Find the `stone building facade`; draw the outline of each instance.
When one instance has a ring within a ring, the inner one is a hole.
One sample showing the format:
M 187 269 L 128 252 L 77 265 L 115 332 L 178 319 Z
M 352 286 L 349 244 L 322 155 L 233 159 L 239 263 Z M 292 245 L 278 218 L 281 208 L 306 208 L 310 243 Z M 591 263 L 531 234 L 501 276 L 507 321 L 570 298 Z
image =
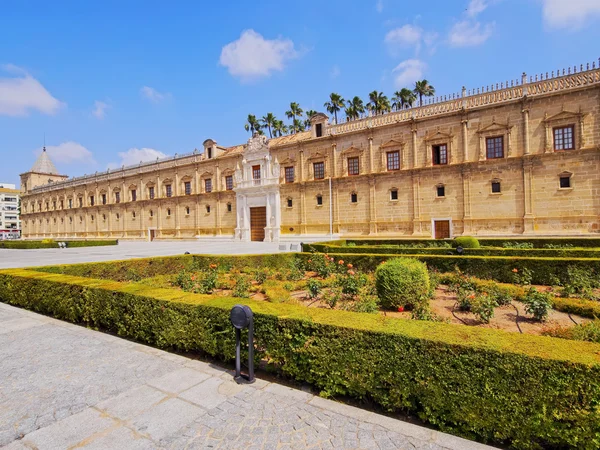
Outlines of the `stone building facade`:
M 539 235 L 590 235 L 600 232 L 600 70 L 595 63 L 533 78 L 523 75 L 520 80 L 443 97 L 414 108 L 332 124 L 324 113 L 311 117 L 311 130 L 268 140 L 262 136 L 253 136 L 247 144 L 225 148 L 208 138 L 202 151 L 83 177 L 68 179 L 51 169 L 37 167 L 22 175 L 22 225 L 25 238 L 88 238 L 111 237 L 137 239 L 193 238 L 199 236 L 227 236 L 233 239 L 276 241 L 288 235 L 302 236 L 336 234 L 343 236 L 446 237 L 460 235 L 493 236 Z

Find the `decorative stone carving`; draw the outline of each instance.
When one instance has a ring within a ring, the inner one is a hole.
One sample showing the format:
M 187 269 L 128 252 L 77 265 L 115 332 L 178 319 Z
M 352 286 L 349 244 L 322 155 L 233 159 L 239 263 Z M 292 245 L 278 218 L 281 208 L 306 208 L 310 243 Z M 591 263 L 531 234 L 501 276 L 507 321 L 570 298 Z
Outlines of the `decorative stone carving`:
M 268 145 L 268 141 L 267 137 L 263 135 L 259 135 L 258 133 L 254 133 L 254 135 L 248 141 L 245 153 L 249 154 L 268 153 L 269 150 Z

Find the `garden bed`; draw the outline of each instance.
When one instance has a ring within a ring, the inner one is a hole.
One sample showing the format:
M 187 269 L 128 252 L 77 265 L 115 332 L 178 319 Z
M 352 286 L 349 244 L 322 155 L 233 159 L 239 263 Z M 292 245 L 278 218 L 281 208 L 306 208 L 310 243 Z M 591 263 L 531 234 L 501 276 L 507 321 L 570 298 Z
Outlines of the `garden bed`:
M 37 249 L 58 248 L 60 247 L 59 243 L 64 243 L 67 248 L 74 247 L 86 247 L 117 245 L 119 241 L 115 239 L 105 240 L 56 240 L 48 239 L 46 240 L 26 240 L 4 241 L 0 241 L 0 249 Z
M 0 300 L 65 320 L 105 330 L 163 348 L 202 352 L 227 360 L 233 359 L 234 337 L 228 314 L 232 306 L 240 302 L 253 308 L 255 319 L 255 358 L 269 369 L 317 386 L 324 396 L 346 396 L 373 401 L 388 410 L 408 410 L 441 430 L 478 440 L 518 448 L 598 448 L 600 444 L 600 344 L 575 340 L 592 333 L 554 332 L 559 338 L 505 331 L 493 327 L 510 305 L 538 304 L 541 288 L 534 291 L 521 266 L 515 274 L 511 260 L 497 263 L 494 271 L 518 284 L 508 285 L 474 278 L 454 270 L 455 262 L 472 258 L 454 258 L 447 275 L 429 271 L 428 300 L 404 304 L 402 313 L 380 305 L 376 269 L 391 266 L 394 255 L 328 255 L 328 266 L 324 267 L 325 255 L 305 254 L 231 256 L 187 255 L 181 256 L 0 271 Z M 443 308 L 460 300 L 470 302 L 472 310 L 457 315 L 480 323 L 468 326 L 455 324 L 443 317 Z M 495 314 L 485 326 L 474 312 L 482 300 L 507 304 L 494 307 Z M 556 289 L 546 297 L 552 307 L 554 299 L 581 305 L 599 303 L 590 297 L 559 298 Z M 556 267 L 566 271 L 568 264 L 543 262 L 533 269 Z M 554 319 L 552 309 L 539 325 L 546 326 Z M 322 307 L 305 307 L 308 295 Z M 575 261 L 570 267 L 586 269 Z M 468 267 L 486 267 L 480 263 Z

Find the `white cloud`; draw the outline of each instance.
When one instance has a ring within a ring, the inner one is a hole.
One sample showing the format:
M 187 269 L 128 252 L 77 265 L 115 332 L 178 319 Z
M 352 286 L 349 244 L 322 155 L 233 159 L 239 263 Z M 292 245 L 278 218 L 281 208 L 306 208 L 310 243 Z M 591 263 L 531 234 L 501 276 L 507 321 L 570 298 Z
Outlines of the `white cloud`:
M 460 47 L 477 46 L 483 44 L 493 33 L 495 24 L 492 22 L 483 25 L 479 22 L 468 20 L 463 20 L 455 24 L 450 31 L 449 40 L 450 45 L 454 47 Z
M 422 61 L 415 59 L 410 59 L 402 62 L 392 70 L 395 86 L 399 89 L 406 87 L 411 87 L 414 83 L 414 82 L 423 78 L 423 74 L 426 68 L 426 64 Z
M 384 8 L 383 0 L 377 0 L 376 5 L 376 10 L 378 13 L 382 13 Z
M 544 21 L 550 28 L 564 28 L 577 29 L 583 27 L 589 19 L 600 17 L 600 0 L 543 0 L 543 15 Z
M 171 93 L 162 93 L 151 87 L 147 86 L 143 86 L 140 90 L 140 94 L 145 98 L 155 103 L 158 103 L 164 100 L 171 98 Z
M 124 165 L 126 166 L 139 164 L 141 162 L 145 162 L 154 161 L 158 158 L 161 159 L 167 157 L 167 155 L 157 150 L 149 148 L 131 148 L 125 152 L 119 152 L 118 155 L 121 160 L 119 164 L 114 163 L 110 163 L 108 166 L 109 169 L 113 169 Z
M 471 0 L 467 8 L 467 16 L 473 18 L 485 10 L 488 6 L 487 0 Z
M 330 72 L 330 76 L 332 79 L 336 79 L 341 73 L 341 71 L 338 65 L 334 65 L 331 70 Z
M 288 61 L 297 57 L 298 55 L 291 40 L 281 38 L 270 40 L 263 38 L 263 36 L 251 29 L 242 32 L 241 36 L 238 40 L 231 42 L 223 47 L 221 53 L 219 63 L 227 68 L 229 72 L 232 76 L 240 77 L 244 81 L 270 76 L 273 71 L 282 71 Z
M 419 46 L 423 35 L 423 30 L 419 27 L 408 24 L 389 31 L 386 35 L 384 41 L 387 44 L 396 46 L 397 45 L 404 47 L 411 46 Z
M 100 120 L 104 119 L 104 118 L 106 114 L 106 110 L 111 107 L 106 103 L 101 101 L 95 101 L 94 105 L 94 109 L 92 113 L 96 118 Z
M 51 95 L 41 83 L 30 75 L 23 69 L 10 64 L 1 67 L 5 71 L 19 76 L 11 78 L 0 78 L 0 115 L 17 116 L 26 116 L 32 110 L 36 110 L 44 114 L 55 115 L 64 104 Z
M 95 164 L 96 162 L 91 151 L 79 143 L 71 141 L 67 141 L 55 146 L 45 146 L 49 156 L 53 162 L 69 164 L 74 163 L 80 163 Z M 42 152 L 42 148 L 37 148 L 34 153 L 38 155 Z

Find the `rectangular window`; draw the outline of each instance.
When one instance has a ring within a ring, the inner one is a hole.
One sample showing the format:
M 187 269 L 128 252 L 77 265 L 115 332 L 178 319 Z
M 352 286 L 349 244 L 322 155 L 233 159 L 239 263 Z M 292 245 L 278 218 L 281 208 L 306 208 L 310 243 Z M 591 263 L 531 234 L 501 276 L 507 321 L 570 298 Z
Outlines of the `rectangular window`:
M 492 182 L 491 185 L 492 193 L 500 193 L 501 191 L 501 187 L 500 182 L 496 181 L 494 182 Z
M 56 210 L 57 208 L 56 209 L 57 204 L 56 201 L 53 201 L 53 209 Z M 93 200 L 92 201 L 92 206 L 93 204 Z M 93 199 L 93 197 L 91 198 Z M 26 211 L 26 208 L 25 209 Z
M 115 192 L 115 201 L 116 203 L 120 203 L 120 192 Z
M 285 182 L 288 183 L 293 183 L 295 178 L 294 167 L 292 166 L 288 166 L 290 167 L 285 167 Z
M 322 124 L 316 124 L 316 128 L 315 129 L 316 133 L 316 137 L 322 137 Z
M 357 203 L 357 194 L 355 193 L 351 193 L 351 202 L 353 203 Z
M 134 188 L 132 191 L 131 189 L 131 201 L 135 202 L 136 200 L 137 202 L 137 192 Z
M 94 206 L 95 202 L 95 200 L 94 196 L 90 196 L 90 205 L 93 206 Z
M 107 200 L 106 195 L 107 194 L 102 194 L 102 204 L 105 205 L 106 205 Z
M 288 208 L 292 208 L 293 204 L 293 200 L 290 198 L 288 198 L 287 201 L 287 206 Z
M 212 179 L 205 179 L 204 183 L 205 185 L 205 192 L 208 193 L 212 192 Z
M 323 199 L 321 195 L 317 195 L 316 199 L 317 201 L 317 205 L 320 206 L 323 204 Z
M 252 176 L 253 180 L 260 180 L 261 178 L 261 169 L 260 165 L 256 165 L 252 166 Z
M 227 210 L 228 212 L 232 212 L 232 205 L 233 204 L 229 203 L 227 205 Z
M 184 182 L 184 187 L 185 195 L 191 195 L 192 191 L 191 190 L 191 182 L 187 181 L 188 182 Z
M 233 176 L 231 175 L 229 175 L 225 177 L 226 186 L 226 190 L 233 190 Z
M 317 163 L 313 163 L 314 173 L 314 178 L 315 180 L 320 179 L 324 179 L 324 162 L 315 162 Z
M 571 186 L 570 180 L 570 176 L 560 176 L 560 188 L 570 188 Z
M 491 137 L 486 139 L 486 143 L 487 159 L 495 159 L 504 157 L 503 144 L 503 136 L 499 136 L 497 137 Z
M 554 128 L 554 150 L 570 150 L 574 149 L 574 126 L 568 126 L 564 127 Z
M 350 157 L 352 158 L 348 158 L 348 175 L 359 175 L 359 157 Z
M 387 170 L 390 171 L 399 170 L 400 168 L 399 151 L 392 151 L 394 152 L 389 152 L 386 154 L 387 158 Z
M 447 146 L 446 144 L 443 144 L 439 145 L 435 145 L 432 147 L 433 155 L 433 164 L 436 165 L 443 165 L 447 164 Z
M 148 189 L 149 193 L 149 197 L 150 199 L 154 199 L 155 197 L 155 192 L 154 187 L 149 187 Z
M 393 200 L 398 200 L 398 190 L 396 189 L 394 189 L 390 191 L 390 199 Z
M 60 208 L 61 210 L 64 209 L 64 203 L 61 199 L 60 204 Z
M 442 186 L 437 186 L 437 197 L 445 197 L 445 186 L 441 185 Z
M 80 196 L 78 199 L 78 204 L 80 208 L 83 206 L 83 200 Z M 46 202 L 46 209 L 48 209 L 48 205 Z
M 170 185 L 166 185 L 166 197 L 172 197 L 172 186 Z

